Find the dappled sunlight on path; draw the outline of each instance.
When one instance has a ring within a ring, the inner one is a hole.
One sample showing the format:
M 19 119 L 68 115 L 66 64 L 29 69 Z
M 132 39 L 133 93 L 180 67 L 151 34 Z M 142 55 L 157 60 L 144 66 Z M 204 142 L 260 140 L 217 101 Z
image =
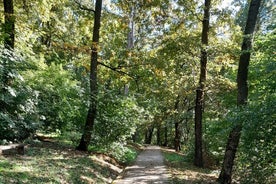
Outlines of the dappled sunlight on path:
M 164 184 L 169 183 L 169 176 L 168 171 L 165 165 L 164 166 L 163 156 L 161 152 L 160 147 L 156 146 L 148 146 L 137 158 L 136 162 L 131 166 L 127 167 L 122 178 L 115 181 L 114 180 L 114 184 L 129 184 L 133 183 L 146 184 L 150 183 L 151 184 Z

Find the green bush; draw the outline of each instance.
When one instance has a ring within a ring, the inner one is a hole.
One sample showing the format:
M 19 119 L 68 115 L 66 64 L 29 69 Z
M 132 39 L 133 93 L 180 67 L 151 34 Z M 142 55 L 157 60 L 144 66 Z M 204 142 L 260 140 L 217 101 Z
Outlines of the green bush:
M 276 36 L 275 31 L 264 35 L 258 35 L 256 39 L 256 48 L 255 53 L 253 56 L 249 71 L 250 85 L 250 90 L 249 95 L 250 102 L 246 112 L 243 113 L 243 129 L 238 160 L 237 159 L 238 166 L 237 171 L 241 179 L 242 183 L 258 183 L 263 184 L 276 183 L 276 177 L 275 173 L 276 167 L 276 147 L 275 143 L 276 125 L 276 92 L 275 94 L 276 86 L 275 80 L 276 64 L 276 58 L 272 55 L 276 48 L 275 42 L 276 40 Z
M 93 144 L 103 145 L 110 144 L 114 142 L 121 142 L 123 143 L 132 136 L 135 132 L 137 125 L 141 122 L 143 109 L 138 106 L 135 98 L 119 95 L 114 91 L 109 91 L 106 93 L 100 93 L 99 96 L 98 115 L 95 124 L 92 140 Z
M 115 142 L 109 146 L 107 153 L 108 152 L 117 160 L 122 164 L 128 165 L 129 164 L 135 160 L 138 154 L 135 150 L 121 143 Z
M 38 93 L 34 90 L 27 86 L 25 80 L 19 72 L 28 69 L 28 64 L 25 58 L 21 55 L 13 51 L 1 48 L 0 55 L 0 82 L 1 86 L 0 111 L 0 139 L 2 142 L 9 141 L 20 141 L 26 138 L 36 131 L 40 126 L 39 118 L 37 114 Z
M 40 117 L 40 121 L 43 122 L 43 130 L 51 132 L 56 131 L 61 132 L 73 130 L 79 130 L 84 120 L 86 112 L 86 100 L 85 96 L 84 91 L 80 86 L 79 82 L 74 79 L 73 72 L 63 69 L 62 65 L 58 65 L 52 64 L 49 66 L 44 63 L 45 62 L 40 62 L 37 66 L 37 70 L 29 71 L 25 74 L 28 81 L 28 85 L 39 93 L 38 98 L 38 109 Z
M 275 142 L 276 126 L 275 122 L 276 116 L 276 100 L 275 96 L 271 96 L 262 103 L 258 104 L 252 104 L 248 109 L 246 119 L 244 119 L 244 126 L 242 134 L 239 156 L 237 163 L 239 163 L 238 168 L 238 172 L 241 177 L 242 183 L 250 183 L 271 184 L 276 182 L 275 178 L 276 178 L 275 172 L 276 166 L 276 147 Z

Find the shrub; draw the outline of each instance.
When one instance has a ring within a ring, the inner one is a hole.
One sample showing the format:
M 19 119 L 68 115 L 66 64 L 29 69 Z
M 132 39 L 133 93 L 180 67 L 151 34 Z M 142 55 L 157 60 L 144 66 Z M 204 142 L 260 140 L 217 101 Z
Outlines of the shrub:
M 276 159 L 276 149 L 275 142 L 276 126 L 275 122 L 276 116 L 276 112 L 275 97 L 268 97 L 264 102 L 257 104 L 251 104 L 248 110 L 246 119 L 244 121 L 244 129 L 243 129 L 240 149 L 239 156 L 237 163 L 239 163 L 238 167 L 238 171 L 240 176 L 243 183 L 256 183 L 271 184 L 276 182 L 275 177 Z
M 38 93 L 34 90 L 27 86 L 25 80 L 19 72 L 26 69 L 28 65 L 25 58 L 19 54 L 14 51 L 8 50 L 1 47 L 0 56 L 0 73 L 1 95 L 0 102 L 1 106 L 0 117 L 0 140 L 5 141 L 17 141 L 22 140 L 26 138 L 32 134 L 40 125 L 39 118 L 37 112 Z
M 37 70 L 29 71 L 25 74 L 28 79 L 28 85 L 30 86 L 38 92 L 38 108 L 40 119 L 43 123 L 43 130 L 52 132 L 54 131 L 63 132 L 67 130 L 71 131 L 72 129 L 76 130 L 80 129 L 81 125 L 84 121 L 86 110 L 86 104 L 84 90 L 80 87 L 79 82 L 75 80 L 71 71 L 66 70 L 60 65 L 51 64 L 50 66 L 40 62 L 37 66 Z

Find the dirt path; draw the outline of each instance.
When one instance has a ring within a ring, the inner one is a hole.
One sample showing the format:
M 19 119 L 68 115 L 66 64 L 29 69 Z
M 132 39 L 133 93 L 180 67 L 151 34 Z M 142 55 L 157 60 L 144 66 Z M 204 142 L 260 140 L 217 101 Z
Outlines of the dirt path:
M 147 146 L 145 150 L 139 154 L 135 163 L 135 164 L 126 168 L 125 173 L 122 179 L 118 179 L 113 182 L 115 184 L 165 184 L 169 183 L 169 176 L 168 171 L 164 164 L 163 159 L 164 159 L 159 146 Z

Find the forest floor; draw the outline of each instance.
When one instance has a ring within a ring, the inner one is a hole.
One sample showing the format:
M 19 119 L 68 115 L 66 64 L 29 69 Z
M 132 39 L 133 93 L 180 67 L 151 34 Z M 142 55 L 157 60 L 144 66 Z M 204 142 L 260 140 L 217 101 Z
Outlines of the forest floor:
M 171 183 L 175 184 L 180 183 L 194 184 L 199 183 L 205 184 L 210 183 L 214 183 L 217 176 L 215 171 L 207 169 L 199 169 L 195 167 L 190 163 L 185 160 L 185 156 L 170 149 L 161 148 L 154 146 L 146 146 L 144 151 L 140 153 L 133 165 L 125 168 L 113 158 L 107 155 L 98 153 L 84 152 L 76 151 L 73 146 L 56 141 L 33 141 L 25 146 L 25 155 L 0 155 L 0 184 L 9 183 L 60 183 L 65 184 L 70 183 L 85 183 L 90 184 L 97 183 L 114 183 L 118 184 L 129 183 Z M 125 176 L 126 180 L 122 181 L 122 176 Z
M 86 184 L 111 183 L 123 170 L 123 166 L 118 163 L 115 159 L 107 155 L 98 153 L 84 152 L 76 151 L 74 147 L 60 142 L 51 140 L 41 141 L 35 140 L 25 146 L 25 155 L 0 155 L 0 184 L 13 183 L 19 184 L 26 183 L 41 183 L 69 184 L 88 183 Z
M 170 179 L 170 183 L 175 184 L 217 184 L 216 179 L 218 178 L 219 172 L 218 168 L 217 168 L 212 165 L 213 168 L 197 168 L 199 167 L 194 166 L 190 159 L 184 154 L 179 152 L 176 152 L 172 149 L 161 148 L 163 154 L 165 158 L 165 163 L 168 169 L 169 173 L 171 177 Z M 207 166 L 211 167 L 211 165 Z

